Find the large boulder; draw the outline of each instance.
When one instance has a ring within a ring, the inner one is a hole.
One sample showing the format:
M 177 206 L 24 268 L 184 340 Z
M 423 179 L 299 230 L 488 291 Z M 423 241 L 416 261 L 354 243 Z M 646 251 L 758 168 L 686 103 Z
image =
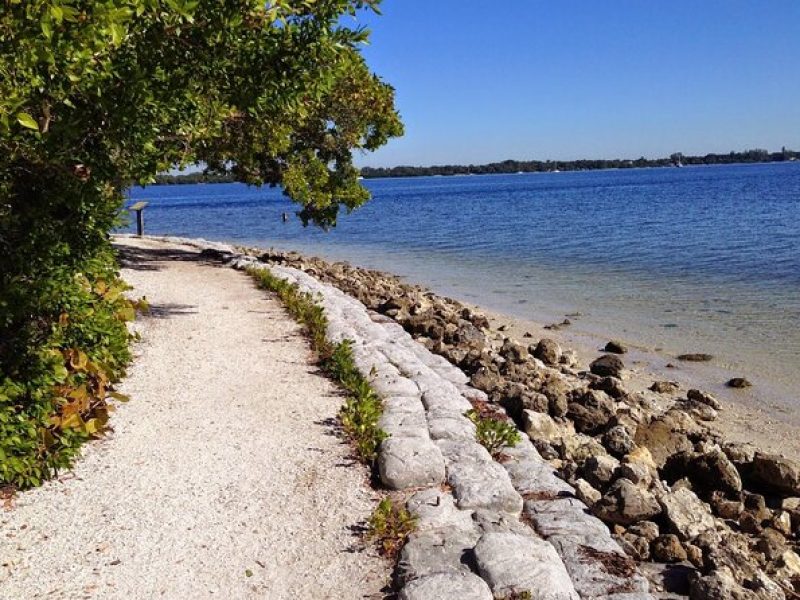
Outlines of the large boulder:
M 590 369 L 591 373 L 604 377 L 608 376 L 621 378 L 622 372 L 624 368 L 624 364 L 622 360 L 613 354 L 606 354 L 593 361 L 590 365 Z
M 695 430 L 697 426 L 689 417 L 675 410 L 671 410 L 663 415 L 653 420 L 649 424 L 639 426 L 634 439 L 637 445 L 648 448 L 657 467 L 663 467 L 669 457 L 680 452 L 692 452 L 695 446 L 688 437 L 689 433 Z
M 506 597 L 527 592 L 529 597 L 539 600 L 580 600 L 563 562 L 552 545 L 537 537 L 511 533 L 491 532 L 483 535 L 475 547 L 474 554 L 479 573 L 488 583 L 495 597 Z M 449 593 L 441 597 L 455 598 L 460 597 Z
M 800 495 L 800 464 L 796 462 L 777 455 L 767 454 L 757 452 L 752 461 L 751 476 L 754 481 L 766 489 L 792 495 Z
M 604 429 L 614 417 L 615 413 L 614 403 L 605 393 L 597 390 L 588 390 L 574 401 L 569 403 L 567 415 L 574 422 L 577 431 L 588 434 L 594 434 Z
M 705 498 L 709 498 L 715 490 L 720 490 L 730 497 L 736 497 L 742 490 L 742 480 L 735 466 L 720 449 L 716 448 L 704 453 L 698 454 L 691 452 L 681 452 L 674 455 L 667 460 L 663 471 L 665 476 L 669 481 L 674 482 L 686 476 L 690 479 L 693 489 L 698 492 Z
M 629 480 L 622 478 L 615 482 L 601 499 L 593 508 L 594 513 L 600 518 L 608 522 L 623 525 L 629 525 L 641 521 L 648 520 L 660 514 L 662 509 L 654 495 L 648 491 L 636 485 Z
M 562 351 L 558 343 L 551 339 L 547 338 L 542 338 L 532 350 L 532 355 L 547 365 L 554 366 L 558 365 L 560 360 Z

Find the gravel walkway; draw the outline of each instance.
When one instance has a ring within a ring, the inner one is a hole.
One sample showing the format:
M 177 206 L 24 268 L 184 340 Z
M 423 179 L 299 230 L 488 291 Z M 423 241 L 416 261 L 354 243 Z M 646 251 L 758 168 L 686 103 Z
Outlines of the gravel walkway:
M 55 598 L 379 598 L 390 566 L 369 551 L 361 551 L 354 531 L 367 518 L 377 499 L 366 483 L 367 471 L 348 460 L 348 448 L 333 434 L 332 423 L 341 400 L 332 384 L 309 366 L 308 346 L 276 300 L 255 289 L 245 274 L 198 263 L 196 251 L 155 242 L 128 240 L 123 242 L 137 258 L 123 276 L 153 304 L 152 314 L 137 324 L 144 338 L 136 347 L 137 358 L 121 390 L 133 398 L 111 417 L 115 433 L 89 446 L 74 470 L 38 489 L 20 495 L 13 510 L 0 513 L 0 599 Z

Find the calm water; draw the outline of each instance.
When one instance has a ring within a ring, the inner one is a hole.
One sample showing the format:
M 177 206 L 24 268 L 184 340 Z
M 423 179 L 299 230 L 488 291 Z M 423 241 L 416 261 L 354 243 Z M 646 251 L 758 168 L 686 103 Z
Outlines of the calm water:
M 539 321 L 560 320 L 567 313 L 583 313 L 576 326 L 600 335 L 613 335 L 669 353 L 695 351 L 715 353 L 724 365 L 786 384 L 792 391 L 800 379 L 800 163 L 495 176 L 439 177 L 365 181 L 375 199 L 365 207 L 340 219 L 339 227 L 329 232 L 302 228 L 296 219 L 282 224 L 280 214 L 295 209 L 277 190 L 248 188 L 239 184 L 160 186 L 133 189 L 131 197 L 151 201 L 146 213 L 147 233 L 162 233 L 300 250 L 395 272 L 449 295 L 520 317 Z

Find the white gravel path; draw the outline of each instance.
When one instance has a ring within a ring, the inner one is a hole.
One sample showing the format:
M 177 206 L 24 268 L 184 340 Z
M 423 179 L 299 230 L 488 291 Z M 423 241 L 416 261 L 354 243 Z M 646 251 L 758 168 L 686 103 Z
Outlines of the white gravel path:
M 89 445 L 74 470 L 38 489 L 20 494 L 12 510 L 0 513 L 0 598 L 17 600 L 32 598 L 268 598 L 380 598 L 391 567 L 371 551 L 353 551 L 361 545 L 351 529 L 367 518 L 378 499 L 366 484 L 367 470 L 350 462 L 346 445 L 332 434 L 331 423 L 341 402 L 334 386 L 309 365 L 309 349 L 298 329 L 276 301 L 255 288 L 245 274 L 188 260 L 155 261 L 151 255 L 136 269 L 125 269 L 124 277 L 153 304 L 153 314 L 138 324 L 144 340 L 136 346 L 136 359 L 121 390 L 133 398 L 112 416 L 113 435 Z M 166 248 L 161 242 L 127 240 L 123 243 L 146 248 Z

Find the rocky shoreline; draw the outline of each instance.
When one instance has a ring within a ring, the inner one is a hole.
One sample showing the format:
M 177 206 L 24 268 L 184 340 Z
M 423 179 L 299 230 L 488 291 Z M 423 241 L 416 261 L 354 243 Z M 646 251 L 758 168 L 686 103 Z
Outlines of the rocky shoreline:
M 725 599 L 800 598 L 800 558 L 796 550 L 800 528 L 800 464 L 742 443 L 729 442 L 709 427 L 720 407 L 715 397 L 698 389 L 682 391 L 668 381 L 654 381 L 651 390 L 632 392 L 626 388 L 624 354 L 612 345 L 588 365 L 578 364 L 575 353 L 550 339 L 514 340 L 489 327 L 488 319 L 475 310 L 384 273 L 289 253 L 251 249 L 247 252 L 266 263 L 300 270 L 351 295 L 377 313 L 394 320 L 423 345 L 465 372 L 472 387 L 484 392 L 491 403 L 503 408 L 529 437 L 541 456 L 608 527 L 613 537 L 651 580 L 651 593 L 660 598 Z

